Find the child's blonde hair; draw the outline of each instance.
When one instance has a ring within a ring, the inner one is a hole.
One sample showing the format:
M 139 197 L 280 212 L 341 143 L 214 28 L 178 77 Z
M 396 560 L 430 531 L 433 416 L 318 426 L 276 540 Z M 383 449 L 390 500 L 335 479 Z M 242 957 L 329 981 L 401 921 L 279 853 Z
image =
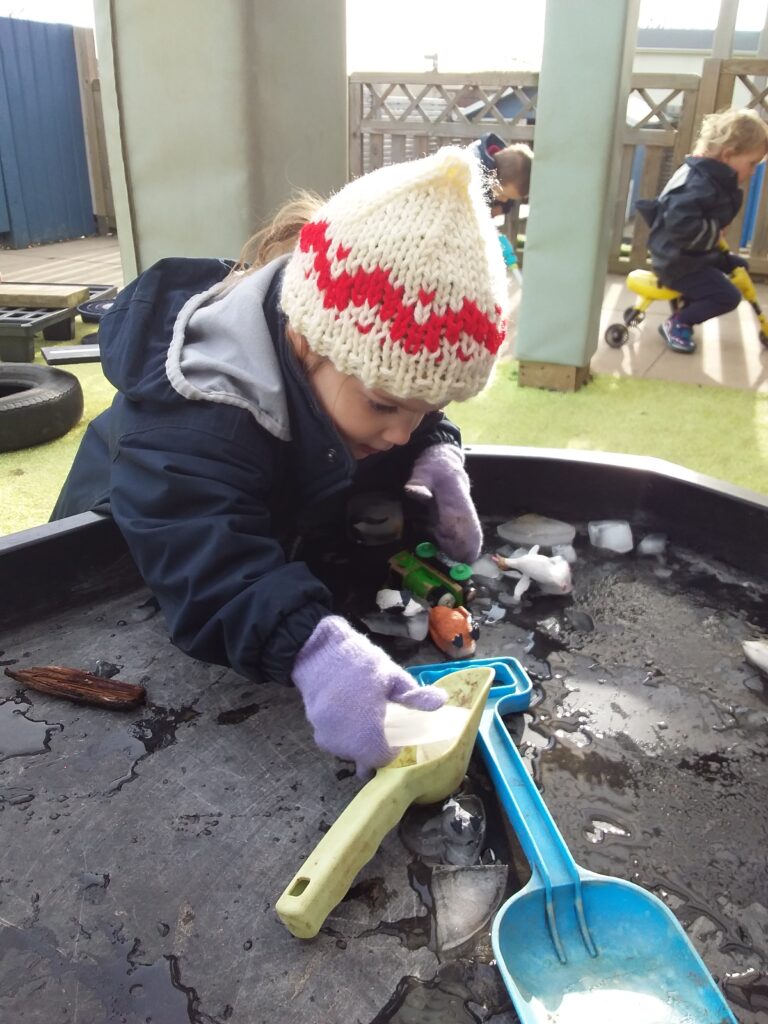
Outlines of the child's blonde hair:
M 522 143 L 518 143 L 506 147 L 496 152 L 494 156 L 499 183 L 503 186 L 508 185 L 514 186 L 519 196 L 523 199 L 529 195 L 533 153 L 530 147 Z
M 735 155 L 761 150 L 768 154 L 768 127 L 755 110 L 745 108 L 726 110 L 710 114 L 704 117 L 694 151 L 695 155 L 718 158 L 725 150 L 730 150 Z
M 233 272 L 251 273 L 281 255 L 289 253 L 293 250 L 303 226 L 310 221 L 325 201 L 318 195 L 310 191 L 298 190 L 291 197 L 278 211 L 270 222 L 264 226 L 248 239 L 242 249 Z

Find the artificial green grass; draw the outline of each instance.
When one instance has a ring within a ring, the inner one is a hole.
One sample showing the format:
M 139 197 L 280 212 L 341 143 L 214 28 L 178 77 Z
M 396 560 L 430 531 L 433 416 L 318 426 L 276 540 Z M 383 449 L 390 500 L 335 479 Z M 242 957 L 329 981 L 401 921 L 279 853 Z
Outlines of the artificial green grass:
M 657 457 L 768 496 L 768 394 L 740 390 L 634 378 L 599 376 L 576 393 L 558 393 L 517 386 L 517 363 L 504 363 L 498 369 L 492 386 L 474 400 L 449 407 L 449 415 L 460 427 L 466 444 L 504 444 L 614 452 Z
M 575 394 L 564 394 L 517 386 L 517 363 L 502 363 L 491 387 L 478 398 L 449 407 L 449 414 L 461 427 L 466 444 L 503 444 L 652 455 L 734 484 L 768 495 L 768 394 L 640 379 L 599 376 Z M 0 536 L 46 522 L 89 420 L 110 403 L 114 390 L 102 375 L 100 364 L 83 364 L 66 367 L 80 378 L 86 400 L 83 421 L 62 438 L 34 448 L 0 454 Z M 78 325 L 77 338 L 94 328 Z
M 0 454 L 0 491 L 3 499 L 0 505 L 0 536 L 42 524 L 48 521 L 52 509 L 89 422 L 111 403 L 115 390 L 103 375 L 100 363 L 85 363 L 59 367 L 76 375 L 81 383 L 84 399 L 84 412 L 81 421 L 65 435 L 53 441 L 30 448 Z M 96 329 L 93 324 L 82 324 L 78 316 L 75 321 L 75 340 L 66 344 L 76 343 Z M 36 363 L 46 365 L 39 352 L 41 342 L 36 338 Z

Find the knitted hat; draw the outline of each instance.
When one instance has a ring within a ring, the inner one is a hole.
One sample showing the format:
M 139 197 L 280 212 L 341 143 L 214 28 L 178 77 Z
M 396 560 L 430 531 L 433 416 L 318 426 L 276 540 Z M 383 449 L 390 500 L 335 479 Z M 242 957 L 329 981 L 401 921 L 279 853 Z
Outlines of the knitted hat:
M 311 350 L 328 358 L 339 371 L 358 377 L 366 385 L 402 399 L 420 399 L 436 405 L 473 396 L 485 387 L 505 336 L 507 301 L 506 273 L 497 234 L 483 200 L 481 170 L 469 151 L 447 146 L 430 157 L 380 168 L 351 182 L 331 198 L 303 228 L 284 274 L 281 303 L 292 327 L 305 337 Z

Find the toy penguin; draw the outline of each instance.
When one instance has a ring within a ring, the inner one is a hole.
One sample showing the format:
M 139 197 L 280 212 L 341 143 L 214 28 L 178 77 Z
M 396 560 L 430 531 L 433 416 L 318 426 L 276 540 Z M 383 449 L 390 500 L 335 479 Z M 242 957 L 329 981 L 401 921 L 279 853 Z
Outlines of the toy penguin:
M 474 655 L 479 634 L 479 628 L 465 607 L 454 608 L 438 605 L 429 609 L 428 615 L 429 633 L 432 640 L 441 651 L 452 658 L 468 658 Z

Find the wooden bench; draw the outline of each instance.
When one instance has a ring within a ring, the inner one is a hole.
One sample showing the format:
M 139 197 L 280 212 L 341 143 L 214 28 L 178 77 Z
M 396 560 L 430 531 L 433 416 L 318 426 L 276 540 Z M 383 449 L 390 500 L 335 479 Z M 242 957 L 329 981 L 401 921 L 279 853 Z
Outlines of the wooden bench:
M 74 337 L 74 319 L 77 314 L 77 306 L 87 300 L 113 298 L 117 293 L 117 287 L 109 285 L 51 284 L 6 282 L 0 284 L 0 361 L 13 362 L 32 362 L 35 356 L 34 336 L 41 332 L 46 341 L 68 341 Z

